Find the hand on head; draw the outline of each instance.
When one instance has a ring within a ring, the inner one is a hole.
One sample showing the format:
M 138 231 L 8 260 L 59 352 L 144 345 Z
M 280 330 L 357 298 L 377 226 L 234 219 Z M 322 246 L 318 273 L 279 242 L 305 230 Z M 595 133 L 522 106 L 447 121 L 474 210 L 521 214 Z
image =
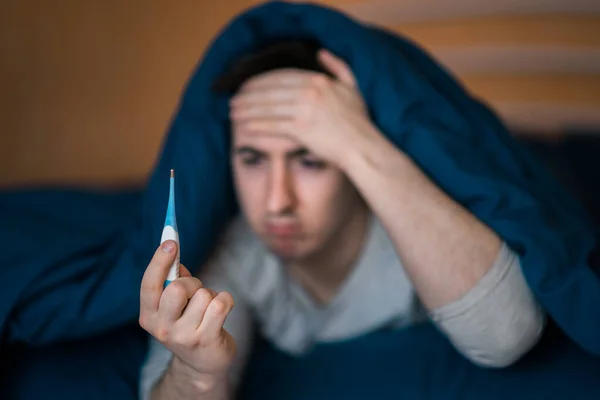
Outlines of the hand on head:
M 358 87 L 355 76 L 349 66 L 341 59 L 326 50 L 321 50 L 318 55 L 319 60 L 337 79 L 332 79 L 323 73 L 291 68 L 276 69 L 251 78 L 241 86 L 240 91 L 230 101 L 230 115 L 236 131 L 248 133 L 282 135 L 297 140 L 317 155 L 337 166 L 343 164 L 341 157 L 348 152 L 340 151 L 354 145 L 359 145 L 365 134 L 370 134 L 375 131 Z

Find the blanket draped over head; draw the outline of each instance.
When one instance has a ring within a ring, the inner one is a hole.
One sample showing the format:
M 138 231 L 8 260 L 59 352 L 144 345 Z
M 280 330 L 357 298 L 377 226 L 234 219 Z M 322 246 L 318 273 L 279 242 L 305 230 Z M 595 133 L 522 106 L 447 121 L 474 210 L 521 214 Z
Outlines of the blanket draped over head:
M 214 39 L 190 80 L 148 182 L 144 189 L 104 193 L 74 188 L 30 188 L 0 192 L 0 238 L 4 247 L 0 257 L 0 331 L 3 345 L 20 342 L 35 346 L 83 338 L 138 322 L 140 279 L 160 240 L 166 210 L 170 168 L 177 170 L 176 197 L 182 262 L 195 273 L 201 267 L 230 218 L 237 212 L 229 162 L 229 130 L 227 97 L 210 91 L 214 79 L 243 55 L 281 38 L 312 38 L 350 64 L 373 121 L 397 148 L 409 155 L 432 181 L 489 226 L 519 254 L 527 283 L 555 325 L 583 351 L 600 357 L 600 277 L 589 259 L 596 244 L 594 229 L 580 206 L 509 133 L 493 112 L 474 98 L 419 47 L 403 38 L 375 27 L 363 25 L 334 10 L 314 5 L 270 2 L 237 15 Z

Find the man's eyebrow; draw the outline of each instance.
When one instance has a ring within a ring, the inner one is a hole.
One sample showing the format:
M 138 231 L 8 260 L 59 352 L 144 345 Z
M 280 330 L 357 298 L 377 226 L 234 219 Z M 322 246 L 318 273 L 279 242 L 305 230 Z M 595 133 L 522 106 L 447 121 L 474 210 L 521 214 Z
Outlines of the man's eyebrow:
M 266 157 L 266 153 L 250 146 L 242 146 L 235 148 L 234 153 L 240 155 L 246 155 L 262 157 Z M 304 157 L 311 154 L 310 150 L 305 147 L 299 147 L 286 152 L 286 158 L 297 158 Z
M 257 149 L 254 148 L 249 146 L 240 146 L 235 149 L 235 153 L 240 155 L 244 155 L 244 154 L 248 155 L 259 156 L 265 156 L 265 153 L 262 152 Z
M 300 147 L 286 153 L 287 158 L 297 158 L 306 156 L 310 154 L 310 151 L 305 147 Z

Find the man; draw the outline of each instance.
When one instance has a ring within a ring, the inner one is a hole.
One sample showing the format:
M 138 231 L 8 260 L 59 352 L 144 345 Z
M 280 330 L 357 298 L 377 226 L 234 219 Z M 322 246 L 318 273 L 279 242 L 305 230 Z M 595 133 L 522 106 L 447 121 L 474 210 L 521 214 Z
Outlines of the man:
M 443 192 L 401 150 L 390 144 L 370 119 L 351 70 L 340 58 L 306 41 L 273 44 L 239 61 L 215 86 L 233 93 L 230 104 L 234 182 L 241 210 L 212 261 L 202 269 L 198 280 L 182 266 L 182 277 L 161 288 L 176 251 L 171 241 L 158 248 L 145 273 L 141 288 L 140 325 L 155 337 L 142 375 L 142 398 L 225 399 L 232 398 L 248 353 L 253 329 L 258 329 L 280 349 L 291 354 L 304 354 L 316 343 L 343 340 L 385 327 L 404 327 L 431 318 L 465 357 L 482 366 L 503 367 L 514 363 L 536 344 L 544 327 L 545 315 L 534 299 L 522 275 L 518 256 L 490 229 Z

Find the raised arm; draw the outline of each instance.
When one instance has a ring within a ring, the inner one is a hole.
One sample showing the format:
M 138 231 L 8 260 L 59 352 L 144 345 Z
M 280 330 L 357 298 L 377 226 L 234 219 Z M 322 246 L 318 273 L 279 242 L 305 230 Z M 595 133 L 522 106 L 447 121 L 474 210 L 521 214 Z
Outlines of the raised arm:
M 140 398 L 146 400 L 177 398 L 181 399 L 226 400 L 232 398 L 248 352 L 251 335 L 250 317 L 242 301 L 233 307 L 234 291 L 230 290 L 226 275 L 217 263 L 210 263 L 201 270 L 201 280 L 190 276 L 186 269 L 182 267 L 182 277 L 170 283 L 163 291 L 162 286 L 174 253 L 158 250 L 148 268 L 143 280 L 141 294 L 140 325 L 152 335 L 148 358 L 142 370 L 140 389 Z
M 346 170 L 388 232 L 421 299 L 431 313 L 433 319 L 446 333 L 458 349 L 478 364 L 495 367 L 506 366 L 520 358 L 539 340 L 544 324 L 544 314 L 536 302 L 521 272 L 519 257 L 490 229 L 431 182 L 409 158 L 382 139 L 374 139 L 363 144 L 349 163 Z
M 419 296 L 437 323 L 459 350 L 476 363 L 500 367 L 514 362 L 537 342 L 544 324 L 544 317 L 521 273 L 519 259 L 503 242 L 496 233 L 435 185 L 408 156 L 386 139 L 370 119 L 352 71 L 343 61 L 324 49 L 319 54 L 319 59 L 337 79 L 310 72 L 286 71 L 271 73 L 231 101 L 231 114 L 241 130 L 286 135 L 302 143 L 314 153 L 343 170 L 360 192 L 386 229 Z M 268 107 L 274 98 L 280 101 L 277 107 Z

